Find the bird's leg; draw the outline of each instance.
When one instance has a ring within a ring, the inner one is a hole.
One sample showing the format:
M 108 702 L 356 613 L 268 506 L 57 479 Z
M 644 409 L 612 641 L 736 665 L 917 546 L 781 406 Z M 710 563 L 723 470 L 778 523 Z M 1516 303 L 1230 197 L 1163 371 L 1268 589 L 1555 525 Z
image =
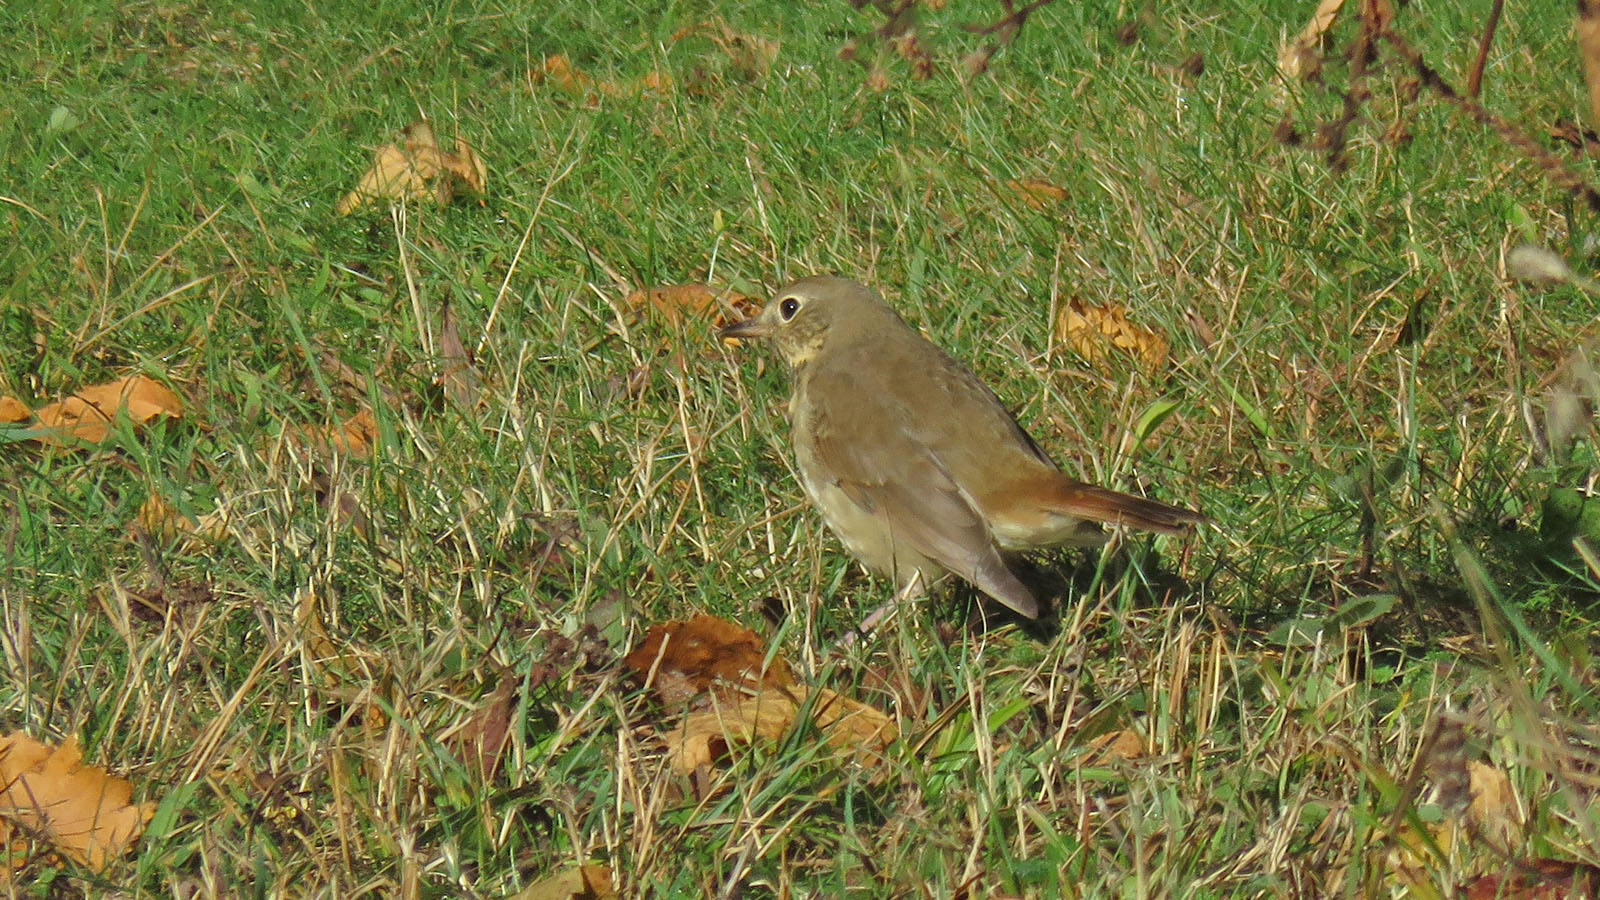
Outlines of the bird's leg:
M 910 578 L 896 592 L 893 598 L 871 612 L 853 629 L 843 635 L 834 645 L 834 652 L 845 652 L 854 646 L 858 638 L 864 639 L 869 636 L 892 614 L 897 611 L 908 600 L 913 598 L 923 592 L 924 585 L 920 571 L 915 571 Z

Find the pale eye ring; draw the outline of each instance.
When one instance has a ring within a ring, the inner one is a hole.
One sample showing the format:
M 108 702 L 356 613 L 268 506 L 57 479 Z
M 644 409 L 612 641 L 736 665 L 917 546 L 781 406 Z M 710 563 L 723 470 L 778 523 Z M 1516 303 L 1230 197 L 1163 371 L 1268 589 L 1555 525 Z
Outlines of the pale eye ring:
M 780 304 L 779 311 L 783 320 L 787 321 L 791 320 L 798 311 L 800 307 L 800 303 L 797 299 L 790 297 L 783 300 Z

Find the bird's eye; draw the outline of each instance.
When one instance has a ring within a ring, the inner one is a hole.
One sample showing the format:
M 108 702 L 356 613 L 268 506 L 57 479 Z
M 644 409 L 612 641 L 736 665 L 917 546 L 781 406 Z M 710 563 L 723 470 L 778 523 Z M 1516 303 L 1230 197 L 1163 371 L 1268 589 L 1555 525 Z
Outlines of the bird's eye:
M 782 317 L 785 321 L 791 320 L 798 311 L 800 307 L 800 302 L 796 299 L 792 297 L 783 300 L 780 305 L 779 310 Z

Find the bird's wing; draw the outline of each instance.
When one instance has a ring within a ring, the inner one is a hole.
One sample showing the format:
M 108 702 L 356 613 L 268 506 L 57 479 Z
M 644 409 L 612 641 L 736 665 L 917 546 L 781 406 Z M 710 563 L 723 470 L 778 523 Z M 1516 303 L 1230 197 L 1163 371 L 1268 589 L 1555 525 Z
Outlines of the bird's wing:
M 894 542 L 903 542 L 1030 619 L 1038 615 L 1038 605 L 1033 595 L 1010 571 L 983 517 L 959 487 L 937 454 L 908 427 L 912 414 L 893 397 L 861 391 L 858 385 L 845 378 L 830 379 L 820 371 L 809 386 L 811 422 L 807 424 L 819 463 L 851 500 L 878 516 L 890 527 Z M 816 402 L 822 398 L 850 397 L 850 402 Z

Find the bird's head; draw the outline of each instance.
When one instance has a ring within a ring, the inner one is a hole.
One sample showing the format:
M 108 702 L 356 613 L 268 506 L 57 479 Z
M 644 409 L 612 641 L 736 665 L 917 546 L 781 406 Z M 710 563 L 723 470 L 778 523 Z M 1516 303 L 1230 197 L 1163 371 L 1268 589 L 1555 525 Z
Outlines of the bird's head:
M 898 323 L 898 315 L 875 291 L 855 281 L 835 276 L 812 276 L 797 280 L 779 290 L 757 315 L 723 328 L 719 334 L 724 338 L 767 339 L 790 367 L 799 368 L 815 357 L 828 342 L 869 335 L 885 317 Z

